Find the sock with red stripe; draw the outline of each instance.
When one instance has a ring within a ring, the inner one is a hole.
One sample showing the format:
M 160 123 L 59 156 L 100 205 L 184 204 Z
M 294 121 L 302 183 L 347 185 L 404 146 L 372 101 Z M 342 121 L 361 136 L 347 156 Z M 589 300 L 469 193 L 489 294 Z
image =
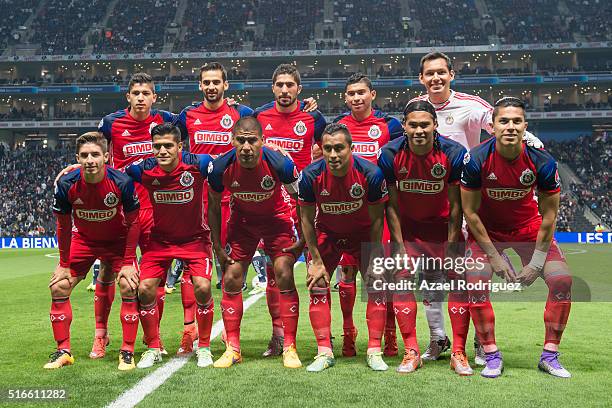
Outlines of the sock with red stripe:
M 272 323 L 273 335 L 278 336 L 284 336 L 283 324 L 280 313 L 280 291 L 276 283 L 276 282 L 272 264 L 267 264 L 266 267 L 267 280 L 266 293 L 266 299 L 269 312 L 271 317 Z
M 210 347 L 210 341 L 211 331 L 213 323 L 214 311 L 214 301 L 212 296 L 210 300 L 206 305 L 197 304 L 197 309 L 196 316 L 198 324 L 198 347 Z
M 399 328 L 406 350 L 412 349 L 419 352 L 419 348 L 416 336 L 416 327 L 417 305 L 416 300 L 413 293 L 397 293 L 393 295 L 393 309 L 394 313 L 393 318 L 396 318 Z M 389 319 L 388 314 L 386 319 Z
M 221 303 L 221 308 L 222 316 L 226 332 L 228 342 L 235 351 L 240 351 L 240 327 L 243 314 L 243 299 L 241 291 L 233 293 L 223 290 L 223 295 Z
M 331 313 L 329 305 L 329 292 L 327 288 L 312 288 L 310 295 L 309 314 L 311 325 L 313 329 L 320 352 L 322 351 L 321 348 L 331 350 Z
M 57 344 L 57 349 L 70 351 L 70 327 L 72 319 L 72 310 L 69 298 L 65 297 L 66 298 L 56 298 L 52 299 L 50 314 L 50 321 L 51 321 L 54 338 Z
M 183 309 L 184 317 L 184 324 L 187 325 L 192 323 L 195 321 L 196 307 L 196 301 L 194 289 L 193 284 L 190 279 L 181 278 L 181 297 Z
M 470 305 L 468 301 L 468 294 L 465 292 L 449 292 L 448 297 L 448 311 L 450 319 L 453 337 L 452 348 L 452 353 L 461 352 L 465 353 L 465 349 L 470 323 Z
M 137 336 L 139 317 L 138 303 L 137 298 L 122 298 L 122 301 L 120 311 L 120 320 L 122 328 L 123 338 L 123 342 L 120 350 L 128 351 L 133 353 L 135 342 Z
M 158 286 L 156 292 L 156 298 L 158 313 L 158 320 L 160 323 L 163 315 L 163 314 L 165 303 L 165 290 L 164 286 Z
M 571 293 L 572 279 L 570 275 L 564 272 L 558 273 L 551 273 L 546 276 L 545 281 L 548 286 L 549 291 L 544 313 L 545 333 L 545 344 L 550 343 L 559 344 L 568 320 L 571 308 Z
M 95 286 L 94 299 L 94 311 L 96 324 L 95 325 L 95 337 L 105 337 L 107 334 L 108 320 L 112 304 L 114 300 L 116 288 L 115 281 L 105 282 L 98 280 Z
M 385 294 L 381 292 L 374 292 L 372 293 L 368 293 L 368 298 L 366 312 L 366 320 L 369 333 L 368 346 L 368 352 L 371 349 L 376 349 L 373 351 L 379 351 L 381 347 L 381 341 L 386 320 L 387 311 L 386 309 Z
M 353 318 L 353 313 L 354 305 L 356 297 L 356 281 L 347 281 L 341 280 L 338 285 L 339 291 L 339 301 L 342 312 L 343 318 L 343 328 L 345 332 L 350 331 L 355 329 Z
M 156 302 L 149 305 L 140 305 L 139 309 L 140 313 L 140 321 L 143 328 L 144 338 L 149 348 L 160 348 L 159 327 L 159 320 L 158 303 Z
M 292 345 L 296 346 L 296 337 L 299 315 L 299 297 L 296 288 L 292 290 L 284 291 L 280 291 L 280 309 L 281 319 L 283 323 L 284 335 L 284 347 L 288 347 Z

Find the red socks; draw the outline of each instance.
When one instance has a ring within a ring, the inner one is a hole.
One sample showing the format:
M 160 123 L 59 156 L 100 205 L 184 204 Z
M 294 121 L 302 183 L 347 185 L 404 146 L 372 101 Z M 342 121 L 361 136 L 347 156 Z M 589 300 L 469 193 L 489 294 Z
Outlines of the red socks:
M 51 321 L 54 338 L 57 343 L 57 349 L 70 351 L 70 327 L 72 319 L 72 310 L 69 298 L 57 298 L 52 300 L 50 314 L 50 321 Z
M 366 318 L 369 334 L 368 349 L 381 347 L 381 341 L 385 325 L 387 310 L 386 311 L 385 294 L 380 292 L 376 292 L 372 293 L 368 293 L 368 299 L 366 313 Z
M 569 316 L 571 308 L 571 292 L 572 280 L 571 276 L 565 273 L 552 273 L 546 277 L 545 281 L 548 286 L 549 291 L 544 313 L 545 333 L 545 344 L 550 343 L 559 344 Z
M 331 348 L 331 313 L 329 305 L 329 290 L 326 288 L 313 288 L 310 294 L 309 315 L 311 324 L 319 347 Z
M 288 347 L 292 345 L 296 346 L 296 337 L 299 314 L 299 297 L 297 291 L 295 289 L 288 291 L 279 291 L 280 305 L 280 316 L 283 324 L 284 336 L 284 347 Z
M 95 285 L 94 300 L 94 311 L 96 324 L 95 337 L 103 337 L 107 335 L 108 319 L 111 309 L 112 304 L 114 300 L 116 287 L 115 281 L 105 282 L 98 280 Z
M 165 291 L 164 286 L 158 286 L 156 293 L 156 299 L 158 311 L 158 321 L 161 322 L 161 319 L 163 315 L 164 306 L 165 302 Z
M 413 293 L 399 293 L 393 295 L 393 307 L 394 314 L 392 318 L 397 320 L 400 331 L 406 350 L 412 349 L 419 352 L 419 348 L 416 336 L 416 326 L 417 304 Z M 388 330 L 388 322 L 390 318 L 387 312 L 387 326 L 386 330 Z M 395 327 L 391 330 L 395 331 Z
M 159 327 L 159 320 L 158 303 L 156 302 L 150 305 L 140 305 L 140 319 L 144 334 L 144 338 L 149 348 L 160 348 Z
M 342 279 L 339 284 L 339 300 L 342 312 L 343 318 L 343 328 L 345 332 L 347 331 L 354 330 L 353 313 L 354 305 L 356 297 L 356 281 L 347 282 Z
M 211 296 L 210 301 L 205 305 L 197 304 L 197 310 L 196 315 L 198 326 L 198 347 L 210 347 L 210 339 L 211 331 L 213 323 L 214 311 L 214 301 Z
M 196 301 L 195 297 L 193 284 L 189 278 L 187 279 L 181 278 L 181 298 L 183 307 L 184 317 L 184 324 L 186 325 L 195 322 L 196 306 Z
M 267 264 L 266 267 L 267 282 L 266 293 L 266 299 L 268 308 L 272 321 L 273 331 L 273 335 L 279 336 L 283 336 L 283 323 L 281 318 L 280 301 L 280 291 L 276 283 L 272 264 Z
M 134 352 L 134 346 L 137 335 L 139 318 L 138 303 L 137 298 L 122 298 L 122 302 L 120 312 L 120 319 L 123 335 L 123 342 L 120 350 Z
M 243 303 L 242 292 L 240 291 L 236 293 L 230 293 L 223 290 L 223 295 L 221 303 L 221 308 L 222 316 L 227 336 L 227 340 L 234 350 L 240 351 L 240 327 L 243 314 Z
M 465 346 L 468 334 L 470 323 L 470 305 L 468 301 L 468 296 L 467 292 L 449 292 L 448 297 L 448 311 L 451 323 L 453 337 L 452 348 L 452 352 L 465 352 Z

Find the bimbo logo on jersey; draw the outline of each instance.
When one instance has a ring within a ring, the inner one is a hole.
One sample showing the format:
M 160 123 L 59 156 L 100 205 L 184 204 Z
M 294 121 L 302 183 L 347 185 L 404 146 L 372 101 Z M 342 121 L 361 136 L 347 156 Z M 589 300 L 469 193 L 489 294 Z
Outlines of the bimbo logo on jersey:
M 437 181 L 433 181 L 417 179 L 409 179 L 400 181 L 398 187 L 400 191 L 405 192 L 425 194 L 436 194 L 442 191 L 444 187 L 444 182 L 441 180 Z
M 379 147 L 378 142 L 354 142 L 352 146 L 352 152 L 358 155 L 366 157 L 377 156 L 379 151 Z
M 303 140 L 298 140 L 285 138 L 275 137 L 267 137 L 265 142 L 270 142 L 276 144 L 284 149 L 289 152 L 297 152 L 301 151 L 304 145 Z
M 249 202 L 261 202 L 266 200 L 270 198 L 273 194 L 273 192 L 236 192 L 231 194 L 232 196 L 242 201 Z
M 492 199 L 500 201 L 507 200 L 518 200 L 524 198 L 531 190 L 531 188 L 522 189 L 502 188 L 486 188 L 487 196 Z
M 165 190 L 155 191 L 153 196 L 156 203 L 163 204 L 181 204 L 190 202 L 194 196 L 194 192 L 193 188 L 186 190 Z
M 148 155 L 153 153 L 152 146 L 152 141 L 145 141 L 147 142 L 142 142 L 126 144 L 123 148 L 123 152 L 126 157 L 144 155 Z
M 355 212 L 359 210 L 362 206 L 362 200 L 360 199 L 353 202 L 335 202 L 321 203 L 320 208 L 323 213 L 332 214 L 347 214 Z
M 115 216 L 117 212 L 116 208 L 105 210 L 96 210 L 80 209 L 76 209 L 75 212 L 76 217 L 90 222 L 103 222 L 111 220 Z
M 196 131 L 194 134 L 194 140 L 196 144 L 202 144 L 223 145 L 227 145 L 231 142 L 232 132 L 200 131 Z

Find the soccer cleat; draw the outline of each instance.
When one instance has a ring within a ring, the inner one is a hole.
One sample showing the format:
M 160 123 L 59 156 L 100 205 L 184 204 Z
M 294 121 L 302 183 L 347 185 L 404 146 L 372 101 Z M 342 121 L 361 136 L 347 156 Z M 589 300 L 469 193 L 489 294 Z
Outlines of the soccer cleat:
M 252 295 L 263 293 L 266 291 L 267 282 L 261 282 L 257 281 L 254 286 L 253 284 L 253 289 L 247 294 Z
M 273 335 L 270 340 L 268 344 L 268 348 L 262 354 L 263 357 L 280 356 L 283 352 L 284 336 L 279 336 Z
M 44 365 L 44 369 L 57 369 L 62 367 L 66 365 L 72 365 L 74 362 L 74 358 L 69 351 L 65 350 L 57 350 L 49 356 L 49 362 Z
M 443 352 L 449 349 L 451 344 L 449 339 L 447 336 L 443 339 L 431 339 L 428 347 L 424 354 L 422 355 L 422 359 L 428 361 L 434 361 L 438 359 Z
M 396 370 L 398 373 L 405 374 L 410 373 L 415 371 L 422 366 L 422 361 L 421 357 L 417 351 L 412 349 L 408 349 L 410 350 L 406 350 L 402 361 Z
M 544 350 L 541 356 L 538 366 L 539 369 L 544 372 L 560 378 L 571 378 L 571 373 L 563 367 L 560 363 L 558 359 L 560 353 L 556 352 L 552 352 Z
M 486 364 L 484 369 L 481 372 L 481 376 L 488 378 L 497 378 L 502 374 L 503 370 L 503 364 L 502 355 L 499 350 L 491 353 L 485 353 Z
M 176 289 L 175 286 L 168 286 L 166 285 L 164 289 L 166 294 L 172 294 L 175 290 Z
M 197 362 L 197 366 L 200 367 L 207 367 L 213 364 L 213 361 L 211 352 L 209 347 L 200 347 L 196 350 Z
M 384 337 L 384 355 L 389 357 L 398 355 L 397 339 L 395 330 L 385 330 Z
M 134 354 L 131 352 L 123 350 L 120 350 L 119 355 L 119 362 L 118 369 L 121 371 L 127 371 L 135 369 Z
M 307 366 L 306 370 L 309 372 L 320 372 L 335 365 L 335 359 L 332 353 L 331 355 L 325 353 L 321 353 L 314 357 L 314 362 Z
M 162 355 L 159 349 L 148 349 L 143 353 L 141 358 L 137 365 L 137 367 L 141 369 L 148 368 L 152 367 L 154 364 L 162 362 Z
M 216 285 L 216 289 L 221 289 L 221 282 L 217 282 Z
M 234 364 L 238 364 L 242 362 L 241 353 L 236 351 L 229 344 L 227 348 L 223 354 L 218 360 L 214 362 L 213 366 L 216 368 L 228 368 L 234 365 Z
M 344 329 L 343 340 L 342 355 L 345 357 L 351 357 L 356 356 L 356 350 L 355 341 L 359 332 L 355 326 L 353 329 Z
M 105 357 L 106 347 L 110 342 L 109 337 L 105 336 L 106 337 L 95 337 L 91 352 L 90 351 L 89 357 L 92 359 L 99 359 Z
M 86 288 L 87 291 L 91 292 L 95 291 L 95 289 L 96 285 L 94 283 L 90 283 Z
M 292 344 L 283 351 L 283 363 L 284 367 L 289 368 L 298 368 L 302 367 L 302 364 L 297 353 L 296 347 Z
M 190 325 L 186 326 L 183 332 L 181 341 L 180 346 L 176 354 L 179 356 L 183 356 L 190 355 L 193 351 L 193 346 L 194 342 L 198 339 L 198 333 L 195 324 Z
M 475 341 L 474 344 L 474 350 L 475 354 L 474 361 L 476 365 L 480 366 L 484 366 L 486 365 L 486 361 L 484 348 L 479 342 Z
M 383 353 L 381 352 L 374 352 L 376 353 L 371 353 L 367 355 L 367 364 L 372 370 L 377 371 L 385 371 L 389 368 L 382 358 Z
M 450 368 L 455 371 L 458 375 L 463 376 L 468 376 L 473 375 L 473 371 L 469 364 L 469 362 L 465 353 L 466 352 L 459 351 L 451 354 L 450 364 Z

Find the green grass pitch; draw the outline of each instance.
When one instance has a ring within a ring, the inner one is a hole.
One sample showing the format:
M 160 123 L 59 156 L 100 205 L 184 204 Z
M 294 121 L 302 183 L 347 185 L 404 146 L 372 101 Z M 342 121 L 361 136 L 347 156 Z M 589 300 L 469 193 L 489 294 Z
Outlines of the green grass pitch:
M 570 380 L 557 379 L 539 372 L 536 367 L 542 346 L 544 331 L 542 317 L 546 289 L 541 282 L 520 296 L 537 293 L 542 300 L 527 302 L 495 302 L 498 344 L 504 355 L 506 371 L 502 377 L 494 380 L 482 378 L 478 375 L 462 379 L 449 370 L 448 353 L 439 361 L 426 364 L 414 374 L 401 376 L 394 371 L 402 357 L 386 358 L 391 368 L 388 372 L 376 373 L 366 368 L 364 353 L 366 346 L 365 304 L 356 299 L 355 320 L 360 332 L 358 339 L 358 357 L 339 358 L 341 343 L 341 316 L 336 292 L 333 296 L 333 332 L 336 344 L 337 363 L 335 367 L 319 374 L 283 368 L 280 358 L 264 359 L 260 356 L 270 336 L 271 325 L 264 297 L 245 313 L 242 329 L 244 364 L 225 370 L 196 368 L 195 357 L 144 400 L 139 406 L 211 407 L 222 406 L 280 406 L 284 407 L 335 406 L 463 406 L 532 407 L 611 406 L 612 355 L 608 341 L 612 338 L 612 248 L 608 245 L 563 245 L 573 275 L 588 283 L 593 302 L 574 302 L 561 348 L 561 362 L 574 374 Z M 93 294 L 86 291 L 84 282 L 77 286 L 72 297 L 73 312 L 72 343 L 75 365 L 51 372 L 41 369 L 54 347 L 48 315 L 50 300 L 47 284 L 57 258 L 44 256 L 54 250 L 7 250 L 0 250 L 0 334 L 0 388 L 3 394 L 10 388 L 65 388 L 70 398 L 61 402 L 12 403 L 8 406 L 35 406 L 86 407 L 107 405 L 154 369 L 119 372 L 116 368 L 121 334 L 118 315 L 120 302 L 118 291 L 110 319 L 111 344 L 104 360 L 90 360 L 88 356 L 94 333 Z M 317 352 L 308 317 L 308 298 L 304 286 L 304 265 L 296 268 L 296 280 L 301 293 L 301 314 L 298 337 L 298 352 L 305 366 Z M 167 297 L 161 332 L 165 344 L 171 354 L 176 353 L 183 321 L 179 290 Z M 427 347 L 428 335 L 424 313 L 420 304 L 417 333 L 422 352 Z M 224 349 L 218 337 L 212 344 L 213 355 L 218 358 Z M 220 291 L 215 289 L 215 321 L 220 319 Z M 575 289 L 585 298 L 586 284 L 580 283 Z M 468 354 L 472 360 L 472 330 L 468 344 Z M 144 352 L 144 346 L 138 341 L 136 353 Z M 447 317 L 446 326 L 450 334 L 450 324 Z

